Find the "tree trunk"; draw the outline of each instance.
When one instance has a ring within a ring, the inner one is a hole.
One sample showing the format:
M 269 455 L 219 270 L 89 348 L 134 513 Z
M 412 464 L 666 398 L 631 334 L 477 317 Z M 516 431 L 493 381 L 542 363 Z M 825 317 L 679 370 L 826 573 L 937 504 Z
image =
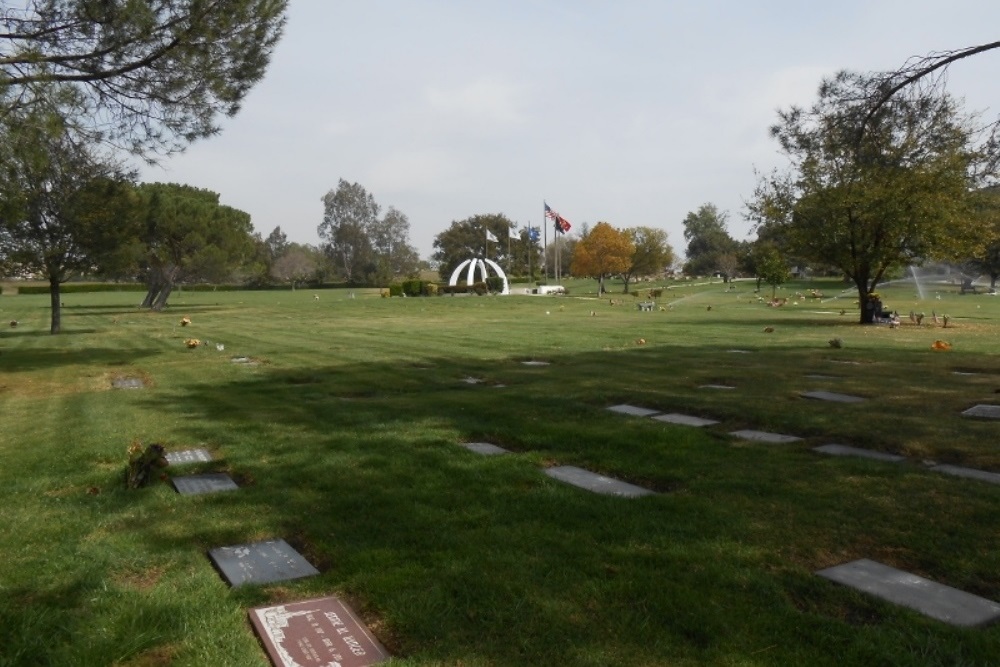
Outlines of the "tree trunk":
M 167 305 L 167 301 L 171 293 L 174 286 L 172 281 L 168 281 L 165 285 L 163 285 L 158 294 L 155 301 L 151 307 L 152 310 L 159 312 L 163 310 Z
M 51 321 L 50 330 L 50 334 L 56 334 L 61 332 L 61 307 L 60 282 L 51 277 L 49 282 L 50 286 Z
M 139 308 L 151 308 L 162 288 L 160 283 L 157 281 L 150 281 L 146 294 Z
M 871 290 L 868 285 L 868 281 L 859 277 L 855 282 L 859 294 L 860 316 L 859 324 L 873 324 L 875 316 L 875 300 L 870 298 Z

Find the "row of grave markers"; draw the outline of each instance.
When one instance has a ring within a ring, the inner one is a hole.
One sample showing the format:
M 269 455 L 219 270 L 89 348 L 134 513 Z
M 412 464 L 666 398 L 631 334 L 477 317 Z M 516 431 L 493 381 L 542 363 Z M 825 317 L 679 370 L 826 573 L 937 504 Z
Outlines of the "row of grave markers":
M 858 560 L 818 571 L 817 575 L 911 609 L 952 625 L 967 627 L 980 627 L 1000 619 L 1000 604 L 995 602 L 868 559 Z M 593 492 L 630 497 L 638 497 L 655 493 L 649 490 L 572 466 L 557 466 L 544 470 L 548 476 Z M 719 421 L 678 413 L 670 413 L 629 405 L 609 406 L 611 411 L 633 416 L 648 417 L 661 422 L 696 427 L 714 426 Z M 890 462 L 904 461 L 906 457 L 837 444 L 829 444 L 813 448 L 819 452 L 832 455 L 860 457 Z M 739 430 L 729 433 L 736 438 L 768 443 L 789 443 L 803 440 L 797 436 L 753 430 Z M 1000 474 L 949 465 L 936 465 L 930 468 L 938 472 L 1000 484 Z M 849 404 L 865 402 L 864 397 L 818 390 L 801 393 L 804 398 Z M 963 412 L 964 416 L 1000 419 L 1000 406 L 978 405 Z M 504 454 L 509 451 L 490 443 L 466 443 L 466 448 L 484 455 Z M 732 385 L 709 384 L 700 386 L 705 389 L 736 390 Z M 814 379 L 834 379 L 834 376 L 816 374 L 808 376 Z M 750 350 L 732 349 L 730 353 L 750 353 Z M 848 364 L 858 364 L 853 361 L 839 361 Z
M 252 608 L 248 613 L 252 625 L 273 664 L 277 667 L 296 667 L 302 665 L 337 665 L 341 667 L 364 667 L 388 661 L 391 656 L 347 604 L 334 595 L 278 605 Z M 208 557 L 231 587 L 247 584 L 265 584 L 318 575 L 319 571 L 282 538 L 252 543 L 214 548 L 208 551 Z M 172 477 L 172 483 L 179 494 L 186 495 L 231 491 L 239 488 L 232 478 L 222 472 Z M 170 465 L 213 461 L 211 453 L 203 448 L 166 453 L 165 457 Z
M 307 664 L 364 667 L 387 661 L 392 657 L 347 604 L 335 596 L 331 596 L 272 606 L 253 608 L 248 612 L 251 624 L 275 667 L 294 667 Z M 318 575 L 319 571 L 282 538 L 260 542 L 214 548 L 208 551 L 208 557 L 230 586 L 271 583 Z M 238 490 L 236 482 L 226 473 L 207 473 L 172 477 L 171 482 L 180 495 L 196 495 Z M 201 448 L 166 453 L 165 458 L 170 465 L 210 462 L 214 459 L 208 450 Z M 640 495 L 652 492 L 616 480 L 595 476 L 597 481 L 591 483 L 603 487 L 604 491 L 621 495 Z M 553 472 L 554 478 L 561 474 L 585 487 L 587 471 L 567 466 Z M 137 389 L 145 386 L 140 378 L 121 378 L 112 382 L 115 389 Z M 537 360 L 522 361 L 526 366 L 548 366 L 549 362 Z M 233 358 L 234 363 L 254 363 L 249 357 Z M 465 378 L 468 383 L 481 382 L 474 378 Z
M 251 624 L 275 667 L 291 667 L 304 664 L 335 664 L 345 667 L 362 667 L 381 663 L 392 657 L 348 606 L 335 595 L 272 606 L 253 608 L 248 612 Z M 914 610 L 952 625 L 971 627 L 982 626 L 1000 619 L 1000 604 L 867 559 L 863 559 L 818 571 L 817 575 Z M 210 549 L 208 556 L 230 586 L 271 583 L 316 575 L 320 572 L 283 539 Z M 544 470 L 549 477 L 597 493 L 633 498 L 655 494 L 650 490 L 573 466 L 556 466 Z M 238 490 L 238 485 L 225 473 L 178 476 L 171 480 L 179 494 L 189 495 Z M 675 424 L 698 427 L 715 425 L 718 421 L 676 413 L 666 413 L 629 405 L 616 405 L 608 410 Z M 858 456 L 885 461 L 903 461 L 905 457 L 833 444 L 814 448 L 821 453 Z M 796 442 L 800 437 L 752 430 L 733 431 L 731 435 L 739 438 L 774 443 Z M 167 453 L 166 458 L 171 465 L 212 461 L 212 455 L 205 449 Z M 931 469 L 1000 484 L 1000 474 L 944 465 Z M 847 403 L 862 402 L 864 398 L 830 392 L 806 392 L 803 397 Z M 465 443 L 467 449 L 485 455 L 507 454 L 505 449 L 489 443 Z M 1000 406 L 976 406 L 962 414 L 1000 419 Z M 705 388 L 734 389 L 724 385 L 706 385 Z M 548 365 L 544 362 L 523 362 L 527 365 Z
M 818 571 L 816 575 L 911 609 L 943 622 L 962 627 L 981 627 L 1000 620 L 1000 604 L 995 602 L 868 559 L 861 559 Z M 701 427 L 719 424 L 715 420 L 623 404 L 609 407 L 610 411 L 685 426 Z M 813 448 L 817 452 L 843 456 L 856 456 L 890 462 L 904 461 L 907 457 L 836 444 L 829 444 Z M 771 443 L 787 443 L 801 441 L 801 437 L 753 430 L 731 431 L 732 436 L 742 439 Z M 948 465 L 936 465 L 930 469 L 949 474 L 1000 484 L 1000 474 Z M 807 397 L 844 402 L 857 402 L 813 395 Z M 1000 406 L 975 406 L 979 408 L 994 407 L 995 418 L 1000 418 Z M 984 416 L 981 409 L 978 413 L 967 411 L 963 414 L 971 416 Z M 847 397 L 861 401 L 861 397 Z

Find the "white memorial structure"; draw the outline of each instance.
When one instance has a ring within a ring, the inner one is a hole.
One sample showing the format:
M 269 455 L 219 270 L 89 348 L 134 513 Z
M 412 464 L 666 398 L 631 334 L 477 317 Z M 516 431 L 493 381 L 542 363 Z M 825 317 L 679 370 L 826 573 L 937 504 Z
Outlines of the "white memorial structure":
M 475 277 L 477 268 L 481 272 L 482 278 L 482 282 L 486 282 L 489 269 L 492 269 L 503 281 L 503 288 L 500 294 L 506 295 L 510 294 L 508 278 L 502 268 L 495 262 L 489 259 L 473 258 L 461 262 L 455 269 L 451 275 L 449 282 L 449 286 L 456 286 L 463 271 L 467 271 L 466 282 L 469 287 L 475 284 Z

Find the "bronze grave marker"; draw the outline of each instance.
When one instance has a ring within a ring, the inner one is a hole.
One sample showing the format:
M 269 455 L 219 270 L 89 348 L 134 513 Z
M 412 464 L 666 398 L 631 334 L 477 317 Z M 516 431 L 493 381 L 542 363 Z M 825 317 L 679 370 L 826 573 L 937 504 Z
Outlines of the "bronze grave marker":
M 355 615 L 353 611 L 337 597 L 327 597 L 280 605 L 250 609 L 249 616 L 252 624 L 275 667 L 327 667 L 332 664 L 341 667 L 364 667 L 387 661 L 391 656 Z

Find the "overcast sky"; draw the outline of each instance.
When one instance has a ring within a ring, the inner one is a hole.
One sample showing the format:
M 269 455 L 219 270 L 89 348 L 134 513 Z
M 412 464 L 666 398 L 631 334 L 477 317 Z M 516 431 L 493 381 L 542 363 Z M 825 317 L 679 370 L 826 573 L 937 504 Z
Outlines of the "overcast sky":
M 778 108 L 813 102 L 820 79 L 841 69 L 894 69 L 910 56 L 1000 40 L 1000 3 L 995 0 L 843 0 L 818 4 L 801 0 L 672 2 L 667 0 L 291 0 L 287 26 L 265 79 L 249 94 L 239 115 L 223 122 L 222 133 L 142 172 L 142 180 L 183 183 L 219 192 L 223 203 L 250 213 L 256 230 L 265 236 L 279 225 L 292 241 L 316 244 L 323 213 L 321 198 L 342 179 L 362 184 L 383 208 L 394 206 L 410 218 L 412 244 L 428 259 L 435 236 L 455 221 L 477 214 L 503 213 L 521 226 L 542 224 L 543 200 L 573 223 L 606 221 L 619 228 L 642 225 L 663 228 L 676 251 L 684 251 L 682 219 L 707 201 L 730 213 L 729 232 L 737 239 L 750 237 L 742 206 L 754 188 L 754 172 L 786 164 L 767 132 Z M 949 88 L 970 109 L 1000 115 L 1000 50 L 953 65 Z

